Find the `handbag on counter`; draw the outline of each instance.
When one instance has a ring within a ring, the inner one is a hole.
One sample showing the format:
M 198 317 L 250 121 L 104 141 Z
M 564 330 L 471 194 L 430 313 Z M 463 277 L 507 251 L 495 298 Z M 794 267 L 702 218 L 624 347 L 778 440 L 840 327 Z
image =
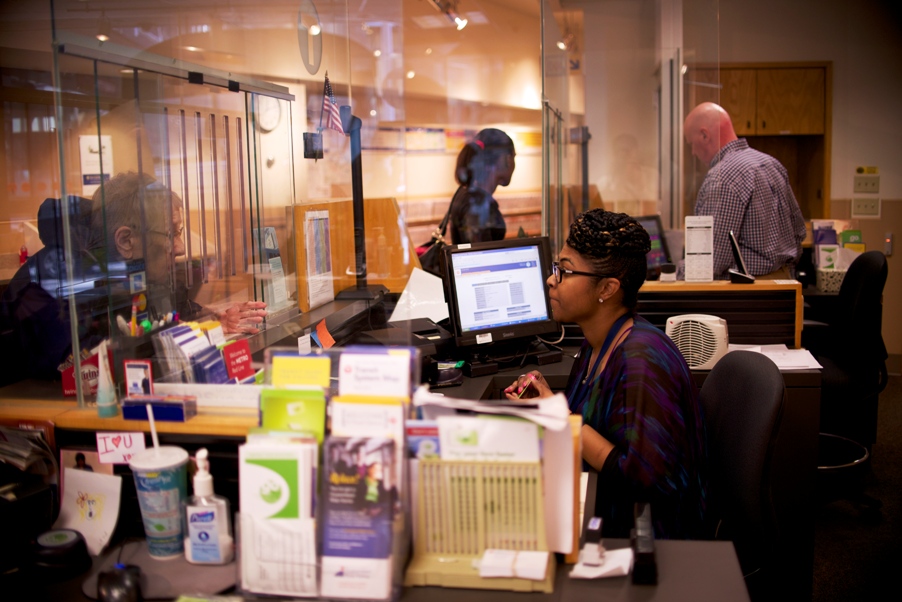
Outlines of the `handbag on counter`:
M 417 251 L 421 264 L 423 270 L 437 276 L 441 277 L 440 266 L 440 258 L 443 248 L 446 244 L 444 238 L 450 218 L 451 208 L 449 204 L 449 208 L 441 222 L 433 232 L 430 240 L 417 248 Z

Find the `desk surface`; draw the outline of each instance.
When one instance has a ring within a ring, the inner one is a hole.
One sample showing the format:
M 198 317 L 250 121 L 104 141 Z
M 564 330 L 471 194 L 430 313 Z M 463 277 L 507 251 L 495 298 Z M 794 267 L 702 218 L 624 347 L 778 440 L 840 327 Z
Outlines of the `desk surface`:
M 657 586 L 633 585 L 629 577 L 620 577 L 592 580 L 578 580 L 567 577 L 573 565 L 558 565 L 555 588 L 552 594 L 428 587 L 411 587 L 403 589 L 400 600 L 407 602 L 450 602 L 460 600 L 471 602 L 510 602 L 643 601 L 669 602 L 685 601 L 690 602 L 719 601 L 742 602 L 749 598 L 732 543 L 712 541 L 681 541 L 657 540 L 656 547 L 659 578 Z M 69 600 L 90 600 L 82 592 L 81 585 L 89 573 L 61 583 L 35 583 L 28 589 L 31 595 L 46 594 L 50 599 Z M 627 540 L 605 540 L 606 547 L 614 549 L 628 546 Z M 248 596 L 246 600 L 256 599 Z
M 49 420 L 59 428 L 79 430 L 134 431 L 150 432 L 148 421 L 125 420 L 120 416 L 109 418 L 99 418 L 95 408 L 78 408 L 74 401 L 50 401 L 38 394 L 30 393 L 23 382 L 5 389 L 22 388 L 22 394 L 0 399 L 0 418 L 31 420 Z M 501 370 L 496 374 L 464 379 L 464 384 L 435 390 L 450 397 L 469 399 L 503 399 L 501 391 L 515 381 L 518 375 L 531 370 L 539 369 L 553 389 L 564 390 L 572 365 L 575 348 L 565 348 L 562 362 L 538 366 L 533 364 Z M 198 415 L 186 422 L 165 422 L 157 421 L 156 426 L 159 433 L 171 433 L 244 437 L 250 428 L 258 426 L 256 414 L 246 412 L 212 411 L 204 408 Z M 820 372 L 817 370 L 783 372 L 787 387 L 820 387 Z M 708 372 L 694 371 L 696 382 L 700 386 Z

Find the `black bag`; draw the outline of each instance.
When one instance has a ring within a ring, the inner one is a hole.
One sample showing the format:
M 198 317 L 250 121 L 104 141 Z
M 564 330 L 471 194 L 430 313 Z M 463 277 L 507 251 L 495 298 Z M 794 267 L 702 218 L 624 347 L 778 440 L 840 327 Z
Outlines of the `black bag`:
M 432 238 L 426 243 L 420 246 L 419 249 L 426 249 L 420 253 L 419 257 L 421 264 L 423 270 L 437 276 L 441 277 L 440 260 L 442 250 L 446 243 L 444 239 L 450 217 L 450 205 L 448 211 L 439 225 L 432 234 Z

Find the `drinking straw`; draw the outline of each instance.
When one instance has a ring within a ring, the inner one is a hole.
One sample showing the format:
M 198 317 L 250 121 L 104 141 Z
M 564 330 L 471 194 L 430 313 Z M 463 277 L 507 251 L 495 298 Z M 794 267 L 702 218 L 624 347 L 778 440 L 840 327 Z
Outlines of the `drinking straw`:
M 153 410 L 152 404 L 146 404 L 147 412 L 148 419 L 150 427 L 153 444 L 155 450 L 155 454 L 158 454 L 159 446 L 159 442 L 156 428 L 154 419 Z

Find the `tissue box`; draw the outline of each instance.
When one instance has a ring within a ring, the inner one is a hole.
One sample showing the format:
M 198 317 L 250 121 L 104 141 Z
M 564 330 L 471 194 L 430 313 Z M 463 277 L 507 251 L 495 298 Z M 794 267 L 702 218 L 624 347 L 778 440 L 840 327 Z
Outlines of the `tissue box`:
M 816 287 L 819 291 L 827 293 L 838 293 L 847 270 L 843 269 L 823 268 L 817 268 L 816 275 Z
M 815 266 L 819 268 L 834 269 L 837 259 L 839 246 L 835 244 L 819 244 L 815 246 L 816 252 L 815 257 Z

